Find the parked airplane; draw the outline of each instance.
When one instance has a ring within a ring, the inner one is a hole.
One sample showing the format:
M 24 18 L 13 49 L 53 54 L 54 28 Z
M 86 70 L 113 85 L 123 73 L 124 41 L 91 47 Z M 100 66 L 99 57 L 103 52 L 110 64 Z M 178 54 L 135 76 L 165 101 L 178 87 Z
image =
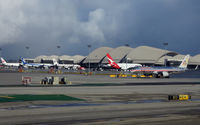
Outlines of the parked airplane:
M 23 59 L 25 58 L 21 58 L 22 63 L 24 67 L 28 67 L 41 68 L 49 68 L 54 66 L 54 64 L 40 63 L 28 63 Z
M 74 64 L 60 64 L 56 61 L 58 60 L 53 59 L 54 65 L 55 66 L 59 68 L 72 69 L 80 69 L 80 65 Z
M 114 68 L 119 69 L 126 70 L 130 68 L 139 67 L 143 66 L 140 64 L 126 63 L 118 63 L 114 62 L 114 61 L 110 55 L 111 54 L 107 53 L 107 56 L 109 64 L 108 65 Z
M 157 78 L 161 77 L 168 78 L 170 77 L 168 76 L 172 73 L 178 72 L 182 72 L 186 70 L 187 68 L 187 67 L 189 60 L 190 55 L 186 55 L 184 59 L 183 58 L 181 65 L 180 63 L 179 67 L 157 67 L 159 66 L 155 67 L 138 67 L 130 69 L 131 72 L 140 73 L 146 74 L 150 74 Z
M 19 67 L 20 65 L 20 63 L 8 63 L 2 58 L 1 57 L 2 65 L 6 66 L 15 67 Z

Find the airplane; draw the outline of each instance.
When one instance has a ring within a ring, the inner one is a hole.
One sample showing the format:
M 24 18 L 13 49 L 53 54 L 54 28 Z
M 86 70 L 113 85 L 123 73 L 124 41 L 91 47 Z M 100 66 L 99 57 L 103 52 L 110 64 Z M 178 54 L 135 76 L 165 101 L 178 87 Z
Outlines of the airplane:
M 164 78 L 169 78 L 169 77 L 171 73 L 180 72 L 184 72 L 187 68 L 188 63 L 189 61 L 190 55 L 186 55 L 179 66 L 180 67 L 158 67 L 160 66 L 154 67 L 138 67 L 130 69 L 131 72 L 137 73 L 150 74 L 157 78 L 163 77 Z
M 140 67 L 143 65 L 139 64 L 127 63 L 116 63 L 112 58 L 108 52 L 106 55 L 108 59 L 109 64 L 107 65 L 117 69 L 127 70 L 127 69 L 136 67 Z
M 18 67 L 22 64 L 18 63 L 7 63 L 1 56 L 1 59 L 2 65 L 7 66 L 14 67 Z
M 80 68 L 80 65 L 76 64 L 60 64 L 56 61 L 58 60 L 53 59 L 54 66 L 58 67 L 59 68 L 71 69 L 75 69 L 73 70 L 78 69 Z
M 24 67 L 28 67 L 41 68 L 49 68 L 54 66 L 54 64 L 40 63 L 28 63 L 23 59 L 25 58 L 21 58 L 22 63 Z

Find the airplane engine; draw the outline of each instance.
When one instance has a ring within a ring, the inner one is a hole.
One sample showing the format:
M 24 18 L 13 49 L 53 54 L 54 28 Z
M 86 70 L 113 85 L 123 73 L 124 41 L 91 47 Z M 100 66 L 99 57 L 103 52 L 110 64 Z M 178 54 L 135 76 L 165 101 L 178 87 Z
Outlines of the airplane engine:
M 153 71 L 155 72 L 153 72 L 153 77 L 155 78 L 159 78 L 159 76 L 158 72 Z
M 169 73 L 167 72 L 153 72 L 153 76 L 156 78 L 169 78 Z
M 162 72 L 162 76 L 165 78 L 169 78 L 169 73 L 167 72 Z
M 48 69 L 49 67 L 48 66 L 44 66 L 44 69 Z

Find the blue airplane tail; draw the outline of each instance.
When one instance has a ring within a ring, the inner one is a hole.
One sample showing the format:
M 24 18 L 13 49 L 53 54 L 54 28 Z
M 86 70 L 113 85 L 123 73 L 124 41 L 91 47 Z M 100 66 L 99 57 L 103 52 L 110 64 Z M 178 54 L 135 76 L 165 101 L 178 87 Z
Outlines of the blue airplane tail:
M 25 62 L 24 58 L 21 58 L 22 64 L 24 65 L 28 63 L 26 62 Z

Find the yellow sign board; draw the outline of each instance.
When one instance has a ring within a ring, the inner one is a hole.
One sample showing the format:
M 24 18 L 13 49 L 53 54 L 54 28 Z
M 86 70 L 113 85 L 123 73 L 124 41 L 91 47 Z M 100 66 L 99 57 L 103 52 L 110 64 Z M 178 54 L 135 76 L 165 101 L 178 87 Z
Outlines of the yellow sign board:
M 179 95 L 179 100 L 188 100 L 190 98 L 189 95 Z

